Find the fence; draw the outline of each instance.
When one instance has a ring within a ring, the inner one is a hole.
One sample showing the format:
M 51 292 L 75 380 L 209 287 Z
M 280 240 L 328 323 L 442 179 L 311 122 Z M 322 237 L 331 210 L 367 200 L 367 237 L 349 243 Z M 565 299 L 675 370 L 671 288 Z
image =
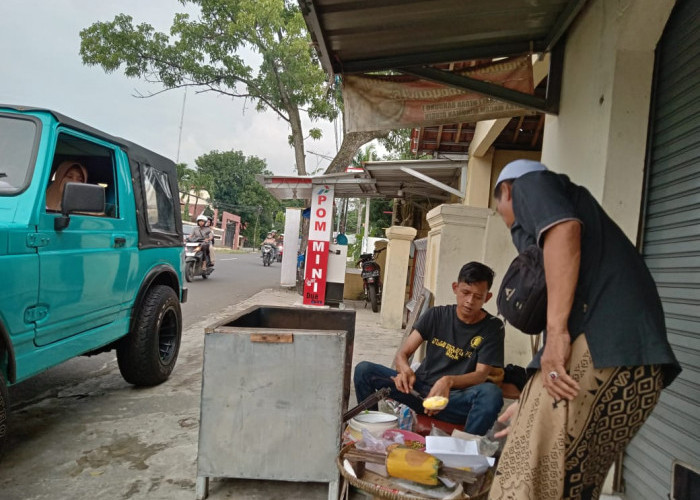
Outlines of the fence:
M 412 312 L 418 298 L 421 295 L 423 288 L 426 264 L 427 246 L 427 237 L 413 241 L 413 250 L 414 250 L 412 274 L 409 293 L 409 300 L 405 305 L 407 316 Z

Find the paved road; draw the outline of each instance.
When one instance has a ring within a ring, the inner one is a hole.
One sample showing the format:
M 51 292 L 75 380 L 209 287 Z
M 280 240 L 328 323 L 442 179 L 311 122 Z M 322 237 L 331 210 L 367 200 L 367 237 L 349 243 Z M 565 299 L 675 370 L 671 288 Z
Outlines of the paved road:
M 258 253 L 236 254 L 218 252 L 216 255 L 215 270 L 206 281 L 199 277 L 187 284 L 189 291 L 188 302 L 183 305 L 183 320 L 185 329 L 207 317 L 206 316 L 249 297 L 263 289 L 278 286 L 280 277 L 280 263 L 274 263 L 269 267 L 264 267 Z
M 189 291 L 188 302 L 182 305 L 183 319 L 183 330 L 232 304 L 239 302 L 266 288 L 278 286 L 279 282 L 280 263 L 275 263 L 269 267 L 264 267 L 258 255 L 254 253 L 246 254 L 231 254 L 219 252 L 217 258 L 214 273 L 206 280 L 198 278 L 187 284 Z M 54 396 L 104 370 L 114 361 L 115 353 L 114 351 L 90 357 L 81 357 L 70 360 L 41 374 L 9 388 L 12 409 L 16 410 L 49 396 Z M 120 377 L 118 370 L 112 377 Z

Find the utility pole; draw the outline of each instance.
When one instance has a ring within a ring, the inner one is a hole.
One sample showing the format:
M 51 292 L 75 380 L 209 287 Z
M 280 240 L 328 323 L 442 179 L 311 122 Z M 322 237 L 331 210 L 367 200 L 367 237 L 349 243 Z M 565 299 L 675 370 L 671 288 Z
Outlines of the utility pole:
M 187 87 L 185 87 L 185 92 L 183 96 L 183 100 L 181 114 L 181 118 L 179 128 L 178 146 L 177 150 L 176 163 L 179 163 L 180 154 L 181 140 L 183 125 L 184 119 L 185 105 L 187 93 Z
M 255 228 L 253 237 L 254 247 L 255 248 L 257 248 L 258 244 L 258 227 L 260 214 L 262 210 L 262 206 L 258 206 L 257 208 Z

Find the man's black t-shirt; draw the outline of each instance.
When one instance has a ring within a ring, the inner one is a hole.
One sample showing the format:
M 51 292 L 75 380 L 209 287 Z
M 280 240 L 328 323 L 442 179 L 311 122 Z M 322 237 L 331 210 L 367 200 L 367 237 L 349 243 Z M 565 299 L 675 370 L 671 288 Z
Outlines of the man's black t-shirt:
M 461 375 L 473 372 L 476 368 L 477 363 L 503 368 L 504 358 L 504 327 L 501 320 L 487 313 L 484 319 L 474 324 L 463 323 L 457 316 L 455 305 L 433 307 L 420 317 L 414 327 L 427 343 L 426 356 L 416 372 L 416 378 L 431 385 L 444 375 Z
M 513 206 L 515 221 L 511 229 L 514 244 L 520 252 L 529 244 L 537 243 L 542 248 L 546 231 L 555 225 L 570 220 L 581 222 L 581 255 L 580 268 L 573 306 L 569 318 L 568 325 L 572 340 L 584 332 L 596 368 L 658 364 L 667 364 L 666 380 L 668 384 L 680 370 L 667 341 L 663 309 L 654 281 L 639 252 L 586 189 L 571 182 L 567 176 L 547 171 L 527 174 L 513 181 Z M 530 366 L 539 368 L 540 351 Z

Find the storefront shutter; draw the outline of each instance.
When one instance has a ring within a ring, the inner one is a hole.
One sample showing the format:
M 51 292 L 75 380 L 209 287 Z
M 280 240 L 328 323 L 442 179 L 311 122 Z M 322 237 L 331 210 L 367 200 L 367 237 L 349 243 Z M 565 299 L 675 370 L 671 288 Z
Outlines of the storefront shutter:
M 674 461 L 681 461 L 697 471 L 700 466 L 700 323 L 700 29 L 700 1 L 678 0 L 657 50 L 657 63 L 651 119 L 647 190 L 644 202 L 644 219 L 642 251 L 657 284 L 663 303 L 669 339 L 684 371 L 663 394 L 660 403 L 628 448 L 623 462 L 626 497 L 632 499 L 669 499 Z M 692 498 L 672 494 L 670 498 Z

